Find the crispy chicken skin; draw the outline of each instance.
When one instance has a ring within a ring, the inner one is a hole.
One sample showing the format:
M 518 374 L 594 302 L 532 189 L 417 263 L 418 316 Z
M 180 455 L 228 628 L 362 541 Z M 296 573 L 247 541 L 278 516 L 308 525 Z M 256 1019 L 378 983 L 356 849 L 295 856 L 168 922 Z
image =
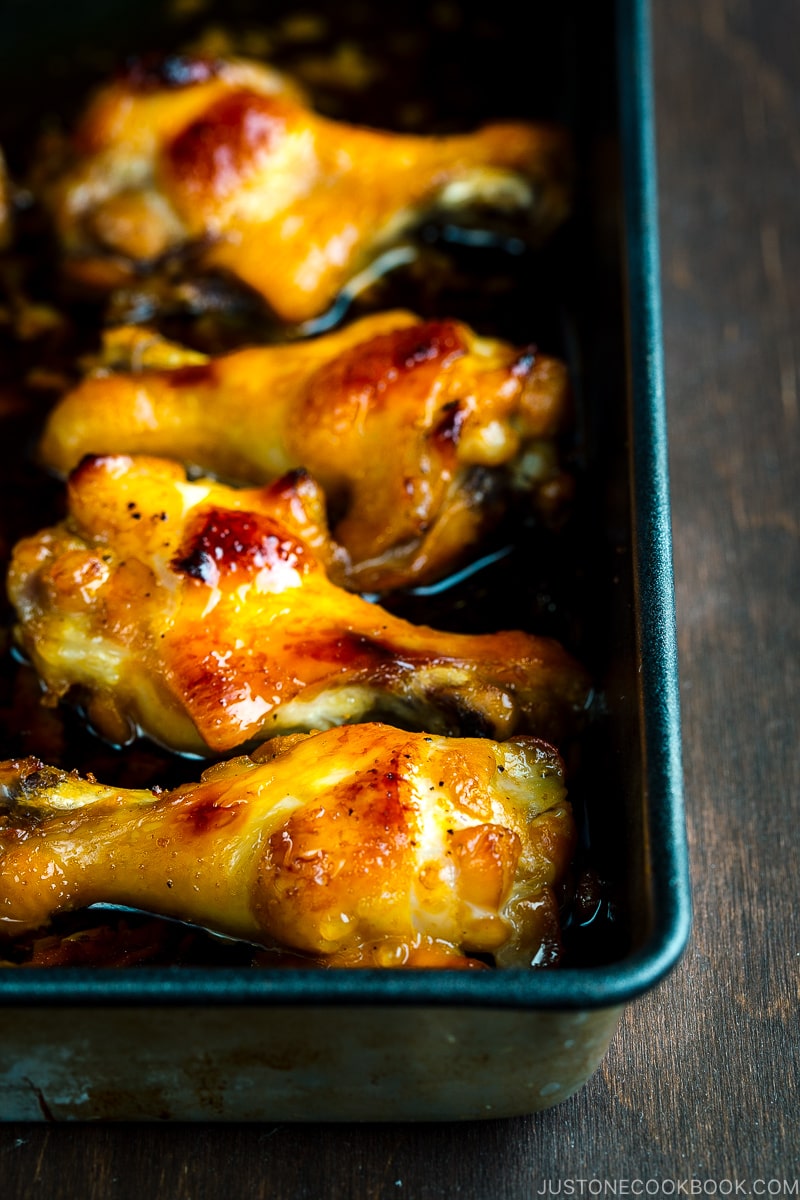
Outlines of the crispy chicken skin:
M 407 622 L 332 583 L 325 568 L 336 555 L 325 526 L 321 492 L 309 475 L 296 472 L 260 489 L 235 489 L 207 478 L 188 482 L 183 468 L 172 460 L 123 456 L 88 457 L 68 479 L 68 516 L 63 523 L 16 543 L 8 575 L 8 595 L 17 613 L 16 641 L 34 665 L 53 703 L 73 690 L 94 728 L 112 742 L 126 744 L 139 730 L 174 751 L 215 756 L 280 733 L 328 727 L 382 715 L 429 732 L 508 737 L 518 730 L 555 741 L 573 727 L 590 691 L 584 670 L 557 642 L 515 630 L 479 635 L 445 633 Z
M 460 561 L 503 510 L 503 499 L 523 463 L 536 463 L 540 483 L 549 484 L 558 474 L 554 437 L 564 425 L 569 399 L 565 365 L 558 360 L 477 335 L 466 324 L 450 319 L 424 321 L 403 310 L 367 316 L 336 332 L 306 341 L 247 349 L 213 358 L 162 343 L 164 368 L 144 367 L 136 360 L 137 346 L 150 362 L 157 361 L 159 342 L 149 332 L 122 328 L 108 337 L 107 360 L 114 363 L 127 345 L 134 369 L 112 372 L 102 366 L 61 399 L 49 416 L 39 448 L 40 461 L 63 476 L 89 453 L 143 453 L 171 457 L 232 482 L 258 484 L 302 466 L 323 486 L 334 536 L 348 553 L 337 582 L 358 591 L 378 592 L 439 578 Z M 529 470 L 522 476 L 532 496 L 537 482 Z
M 499 966 L 550 965 L 559 959 L 559 923 L 556 893 L 575 849 L 575 828 L 558 753 L 539 739 L 520 737 L 501 743 L 485 739 L 450 739 L 370 723 L 275 739 L 253 757 L 243 756 L 212 766 L 195 782 L 170 791 L 117 789 L 24 758 L 0 766 L 0 930 L 13 935 L 44 926 L 55 914 L 99 902 L 124 904 L 191 922 L 223 934 L 298 951 L 331 966 L 460 966 L 468 955 L 487 955 Z
M 107 288 L 126 282 L 176 250 L 196 249 L 201 267 L 223 269 L 260 294 L 282 322 L 299 323 L 325 312 L 342 289 L 388 245 L 436 205 L 451 211 L 478 202 L 522 212 L 543 232 L 561 222 L 569 205 L 569 151 L 564 130 L 514 120 L 451 136 L 406 135 L 333 121 L 315 113 L 295 83 L 265 65 L 240 59 L 214 60 L 173 57 L 156 62 L 140 61 L 95 93 L 62 153 L 48 152 L 33 178 L 34 187 L 53 216 L 71 274 L 94 287 Z

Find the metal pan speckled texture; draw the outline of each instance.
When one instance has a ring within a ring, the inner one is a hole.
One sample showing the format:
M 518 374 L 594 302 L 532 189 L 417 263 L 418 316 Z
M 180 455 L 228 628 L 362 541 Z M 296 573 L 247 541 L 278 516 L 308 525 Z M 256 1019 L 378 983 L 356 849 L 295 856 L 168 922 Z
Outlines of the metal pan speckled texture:
M 683 804 L 668 471 L 660 325 L 657 208 L 648 11 L 646 0 L 619 0 L 619 4 L 562 4 L 558 16 L 530 4 L 526 29 L 531 79 L 539 72 L 539 93 L 575 131 L 581 182 L 576 218 L 545 278 L 557 282 L 562 338 L 578 393 L 579 439 L 588 524 L 581 543 L 592 551 L 576 585 L 583 595 L 579 621 L 597 681 L 598 711 L 581 746 L 580 790 L 589 851 L 610 888 L 605 929 L 587 919 L 571 960 L 555 969 L 455 970 L 258 970 L 232 965 L 31 968 L 0 970 L 0 1118 L 7 1120 L 421 1121 L 507 1117 L 553 1106 L 580 1088 L 600 1064 L 626 1003 L 660 983 L 682 954 L 691 919 Z M 74 38 L 88 62 L 112 35 L 116 45 L 158 41 L 162 5 L 132 5 L 125 21 L 84 2 L 70 8 L 69 30 L 59 6 L 17 1 L 3 15 L 4 109 L 33 103 L 36 73 L 68 83 L 71 67 L 63 39 Z M 519 43 L 522 29 L 509 8 L 504 36 Z M 246 21 L 256 26 L 260 8 L 244 5 Z

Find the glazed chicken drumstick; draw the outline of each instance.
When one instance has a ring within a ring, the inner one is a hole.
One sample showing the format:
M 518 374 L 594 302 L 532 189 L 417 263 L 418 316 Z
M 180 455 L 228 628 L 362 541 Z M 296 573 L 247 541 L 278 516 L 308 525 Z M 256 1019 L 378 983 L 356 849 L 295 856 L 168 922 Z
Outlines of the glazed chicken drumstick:
M 62 153 L 48 152 L 34 176 L 33 187 L 53 217 L 69 273 L 91 285 L 110 289 L 148 270 L 166 256 L 192 248 L 198 267 L 221 269 L 261 295 L 281 321 L 298 324 L 323 313 L 361 270 L 434 206 L 456 211 L 476 202 L 518 211 L 542 232 L 561 222 L 569 205 L 569 150 L 563 129 L 513 120 L 450 136 L 407 135 L 336 122 L 315 113 L 297 86 L 277 71 L 248 60 L 169 57 L 157 62 L 140 60 L 94 95 Z
M 568 400 L 567 372 L 561 361 L 478 335 L 456 320 L 424 321 L 403 310 L 367 316 L 334 333 L 301 342 L 247 349 L 213 358 L 162 341 L 148 331 L 123 327 L 108 336 L 105 360 L 53 408 L 38 449 L 42 464 L 65 476 L 88 453 L 144 453 L 175 458 L 231 482 L 257 484 L 303 466 L 324 488 L 333 535 L 348 553 L 336 581 L 357 591 L 380 592 L 441 577 L 459 561 L 500 513 L 511 486 L 524 486 L 534 505 L 537 482 L 549 497 L 560 480 L 554 437 L 564 426 Z M 125 357 L 134 365 L 125 371 L 108 369 Z
M 0 767 L 0 931 L 12 934 L 42 927 L 57 913 L 100 902 L 130 905 L 253 942 L 302 952 L 329 966 L 464 966 L 463 955 L 486 954 L 499 966 L 551 965 L 559 954 L 557 891 L 575 847 L 575 827 L 558 754 L 548 744 L 523 736 L 501 744 L 485 739 L 450 739 L 370 724 L 273 739 L 255 758 L 241 757 L 210 767 L 199 781 L 167 792 L 115 789 L 26 759 L 1 763 Z
M 409 623 L 332 583 L 325 569 L 337 553 L 327 534 L 321 490 L 309 476 L 297 472 L 261 489 L 236 489 L 207 478 L 188 482 L 183 467 L 171 460 L 119 455 L 87 458 L 71 476 L 67 486 L 69 515 L 62 523 L 16 543 L 8 575 L 8 595 L 17 613 L 16 642 L 32 662 L 53 702 L 71 692 L 84 707 L 90 724 L 113 743 L 127 744 L 139 730 L 174 751 L 215 756 L 282 732 L 323 728 L 383 714 L 394 721 L 433 732 L 508 737 L 519 729 L 558 743 L 585 705 L 589 691 L 586 673 L 558 642 L 516 630 L 478 635 L 446 633 Z

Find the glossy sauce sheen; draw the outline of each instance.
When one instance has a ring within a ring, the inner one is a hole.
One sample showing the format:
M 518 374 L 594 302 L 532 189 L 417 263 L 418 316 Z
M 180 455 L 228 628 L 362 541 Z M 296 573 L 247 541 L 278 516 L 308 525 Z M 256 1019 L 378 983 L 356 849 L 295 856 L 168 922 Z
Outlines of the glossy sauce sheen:
M 569 227 L 550 245 L 523 253 L 502 228 L 488 250 L 449 238 L 447 230 L 430 226 L 419 262 L 381 279 L 351 307 L 347 317 L 403 305 L 428 318 L 423 330 L 410 330 L 407 342 L 376 348 L 374 360 L 350 373 L 341 364 L 349 396 L 364 388 L 388 392 L 395 373 L 464 352 L 451 318 L 474 321 L 482 334 L 502 337 L 569 360 L 564 265 L 570 261 Z M 581 489 L 581 412 L 575 427 L 561 439 L 564 459 L 577 482 L 577 500 L 569 516 L 549 528 L 520 504 L 472 557 L 483 568 L 455 574 L 450 583 L 384 596 L 385 607 L 414 622 L 471 634 L 516 628 L 560 639 L 591 668 L 593 620 L 585 584 L 591 561 Z M 5 563 L 15 539 L 51 524 L 63 513 L 60 484 L 34 462 L 30 452 L 54 398 L 53 391 L 25 385 L 31 369 L 43 360 L 73 379 L 75 354 L 96 349 L 96 308 L 82 301 L 70 304 L 68 324 L 32 346 L 12 338 L 3 359 L 3 558 Z M 93 736 L 78 713 L 64 707 L 42 709 L 33 672 L 9 652 L 2 659 L 2 757 L 33 753 L 56 766 L 92 772 L 105 783 L 139 787 L 170 786 L 197 778 L 197 763 L 174 756 L 145 740 L 119 751 Z M 169 161 L 185 187 L 225 195 L 239 180 L 242 159 L 267 153 L 287 121 L 280 98 L 240 94 L 217 101 L 214 123 L 200 118 L 170 144 Z M 592 791 L 578 744 L 562 747 L 570 770 L 569 788 L 582 836 L 566 918 L 566 960 L 592 962 L 614 952 L 613 887 L 592 855 Z M 277 536 L 267 520 L 206 512 L 173 559 L 173 569 L 213 587 L 243 568 L 279 561 L 303 572 L 303 547 Z M 436 85 L 427 56 L 440 57 L 444 43 L 429 31 L 418 47 L 420 76 L 432 81 L 422 104 L 424 128 L 459 131 L 488 117 L 562 117 L 547 98 L 497 72 L 496 112 L 474 112 L 476 91 L 454 79 L 454 65 Z M 321 86 L 318 101 L 332 116 L 358 122 L 366 109 L 389 128 L 403 107 L 394 80 L 414 78 L 414 71 L 395 66 L 379 73 L 367 98 L 348 87 Z M 250 951 L 165 925 L 153 938 L 174 948 L 176 961 L 247 962 Z M 178 318 L 164 330 L 211 352 L 252 344 L 253 326 L 241 325 Z M 132 77 L 140 89 L 212 81 L 212 66 L 177 55 L 157 64 L 140 59 Z M 61 295 L 50 296 L 34 212 L 21 221 L 31 286 L 58 309 L 65 305 Z M 389 653 L 375 639 L 353 634 L 325 647 L 324 654 L 345 664 Z M 444 447 L 458 443 L 463 416 L 457 400 L 442 415 L 435 437 Z M 210 804 L 190 810 L 197 828 L 236 820 L 236 812 Z M 212 176 L 198 175 L 198 146 L 204 149 L 225 129 L 225 153 L 216 157 Z M 189 366 L 172 376 L 175 383 L 205 384 L 213 377 L 213 365 Z M 478 54 L 480 38 L 464 27 L 459 40 L 465 74 Z M 594 905 L 596 916 L 588 937 L 578 928 Z M 117 922 L 136 934 L 139 919 L 105 917 Z M 380 51 L 366 28 L 362 40 L 372 56 Z M 272 850 L 279 857 L 289 852 L 282 833 Z M 385 778 L 387 804 L 395 803 L 392 779 Z M 263 340 L 276 340 L 275 331 L 255 325 Z M 530 367 L 530 356 L 522 354 L 517 368 L 522 374 Z M 291 69 L 297 50 L 288 47 L 285 65 Z
M 191 531 L 187 542 L 171 564 L 173 570 L 190 576 L 212 587 L 218 586 L 224 577 L 234 577 L 264 568 L 273 570 L 283 565 L 302 574 L 307 570 L 305 547 L 299 542 L 287 539 L 283 530 L 267 518 L 229 510 L 207 510 L 201 514 L 197 527 Z

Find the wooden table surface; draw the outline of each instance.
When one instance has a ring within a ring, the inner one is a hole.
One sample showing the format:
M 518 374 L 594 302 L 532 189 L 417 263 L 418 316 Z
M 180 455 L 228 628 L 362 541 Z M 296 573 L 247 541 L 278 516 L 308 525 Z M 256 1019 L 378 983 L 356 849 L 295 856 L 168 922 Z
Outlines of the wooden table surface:
M 573 1183 L 573 1195 L 606 1194 L 608 1185 L 660 1194 L 796 1194 L 800 1172 L 800 1021 L 800 874 L 797 870 L 799 664 L 798 370 L 800 365 L 800 7 L 796 0 L 652 0 L 661 213 L 664 321 L 687 808 L 695 907 L 693 936 L 682 962 L 656 990 L 628 1007 L 602 1067 L 575 1097 L 540 1115 L 479 1124 L 322 1126 L 87 1126 L 12 1124 L 0 1128 L 0 1196 L 5 1200 L 27 1197 L 289 1198 L 523 1198 Z

